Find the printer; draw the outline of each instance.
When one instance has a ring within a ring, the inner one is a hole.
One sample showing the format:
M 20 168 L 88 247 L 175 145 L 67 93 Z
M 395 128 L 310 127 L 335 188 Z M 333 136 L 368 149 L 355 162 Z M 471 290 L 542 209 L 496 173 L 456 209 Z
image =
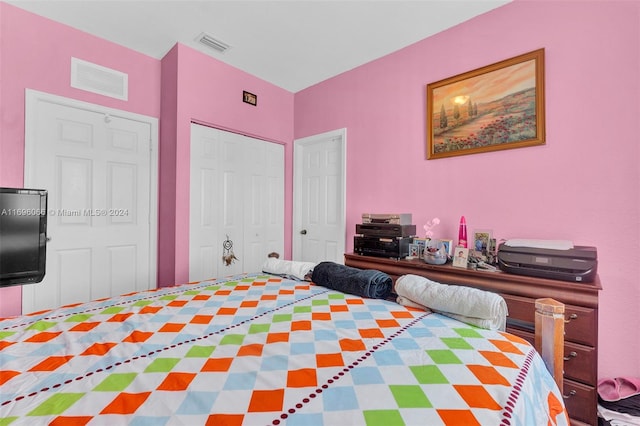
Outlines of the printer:
M 597 272 L 597 251 L 595 247 L 587 246 L 574 246 L 570 242 L 565 245 L 563 241 L 527 240 L 509 240 L 500 244 L 498 250 L 498 265 L 500 269 L 508 273 L 575 282 L 591 282 L 595 279 Z

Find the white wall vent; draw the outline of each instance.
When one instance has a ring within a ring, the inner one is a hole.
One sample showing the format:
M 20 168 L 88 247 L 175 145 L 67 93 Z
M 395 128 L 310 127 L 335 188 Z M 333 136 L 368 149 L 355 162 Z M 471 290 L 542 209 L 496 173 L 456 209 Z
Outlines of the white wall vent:
M 219 52 L 223 53 L 232 46 L 226 43 L 219 40 L 205 33 L 202 33 L 195 39 L 200 43 Z
M 71 86 L 83 90 L 122 100 L 128 100 L 128 74 L 85 61 L 72 57 L 71 60 Z

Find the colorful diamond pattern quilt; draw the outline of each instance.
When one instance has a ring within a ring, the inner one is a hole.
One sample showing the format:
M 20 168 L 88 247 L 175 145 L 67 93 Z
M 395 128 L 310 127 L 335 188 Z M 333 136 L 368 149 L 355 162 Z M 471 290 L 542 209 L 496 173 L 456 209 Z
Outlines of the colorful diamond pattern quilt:
M 366 299 L 303 282 L 256 274 L 191 284 L 126 295 L 0 321 L 0 425 L 285 425 L 295 426 L 334 425 L 568 425 L 563 399 L 538 354 L 529 344 L 513 335 L 476 328 L 437 314 L 407 308 L 386 300 Z

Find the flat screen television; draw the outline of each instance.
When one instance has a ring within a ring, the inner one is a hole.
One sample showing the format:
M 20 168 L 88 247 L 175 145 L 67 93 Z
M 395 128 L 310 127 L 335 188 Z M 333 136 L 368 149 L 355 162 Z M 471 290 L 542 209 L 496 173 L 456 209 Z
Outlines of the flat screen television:
M 41 282 L 45 276 L 47 229 L 47 200 L 48 194 L 46 190 L 0 187 L 0 287 Z

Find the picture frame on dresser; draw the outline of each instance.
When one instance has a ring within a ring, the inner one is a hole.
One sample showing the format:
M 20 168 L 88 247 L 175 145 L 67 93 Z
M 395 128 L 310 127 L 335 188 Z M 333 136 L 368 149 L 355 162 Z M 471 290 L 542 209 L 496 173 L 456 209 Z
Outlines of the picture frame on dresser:
M 484 255 L 487 251 L 489 247 L 490 240 L 492 239 L 492 234 L 493 234 L 492 230 L 484 229 L 478 229 L 473 232 L 472 248 L 480 252 Z
M 414 237 L 413 240 L 413 244 L 417 245 L 418 247 L 418 251 L 417 256 L 423 256 L 427 243 L 427 239 L 426 238 L 422 238 Z
M 439 239 L 438 241 L 444 245 L 446 249 L 448 257 L 452 257 L 453 255 L 453 247 L 454 249 L 453 240 L 451 239 Z
M 454 249 L 453 266 L 460 268 L 467 268 L 469 252 L 468 248 L 459 247 L 455 247 Z

